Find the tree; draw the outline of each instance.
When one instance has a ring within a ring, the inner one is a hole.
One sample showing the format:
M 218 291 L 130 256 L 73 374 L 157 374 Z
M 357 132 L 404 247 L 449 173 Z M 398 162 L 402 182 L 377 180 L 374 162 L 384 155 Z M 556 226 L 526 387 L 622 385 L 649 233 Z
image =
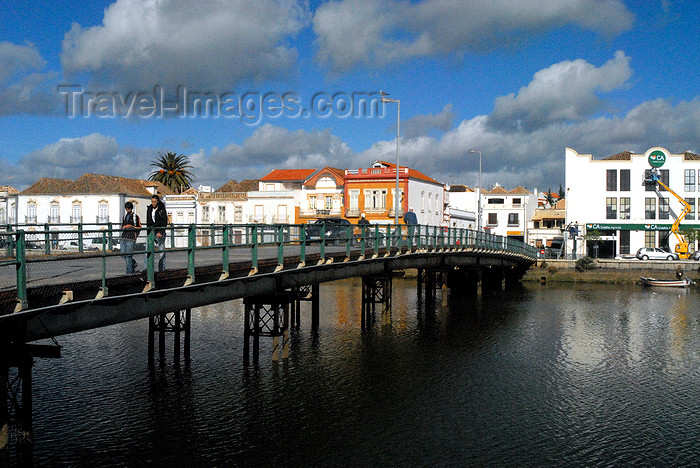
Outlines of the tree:
M 179 194 L 191 187 L 193 180 L 193 174 L 188 170 L 192 168 L 188 157 L 184 155 L 171 152 L 166 152 L 165 154 L 159 153 L 159 157 L 150 165 L 158 168 L 149 175 L 149 180 L 161 182 L 162 184 Z
M 545 199 L 545 203 L 550 207 L 554 206 L 556 202 L 551 192 L 551 188 L 546 192 Z
M 561 184 L 560 183 L 558 193 L 560 201 L 561 200 L 565 198 L 565 192 Z

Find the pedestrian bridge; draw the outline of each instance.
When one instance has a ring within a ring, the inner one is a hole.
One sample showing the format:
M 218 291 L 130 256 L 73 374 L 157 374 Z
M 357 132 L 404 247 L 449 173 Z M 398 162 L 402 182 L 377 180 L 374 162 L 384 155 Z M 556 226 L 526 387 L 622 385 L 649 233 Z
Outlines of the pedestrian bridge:
M 86 230 L 78 226 L 66 226 L 62 229 L 26 230 L 5 233 L 0 262 L 0 340 L 23 343 L 155 315 L 234 299 L 282 292 L 293 288 L 346 278 L 380 275 L 407 269 L 451 271 L 494 272 L 503 279 L 519 278 L 536 259 L 536 249 L 519 241 L 472 230 L 431 226 L 345 226 L 342 230 L 327 228 L 317 229 L 303 225 L 204 225 L 170 226 L 166 238 L 166 271 L 156 272 L 159 253 L 155 248 L 152 233 L 140 233 L 134 257 L 143 272 L 126 276 L 125 259 L 117 247 L 122 230 L 106 228 Z
M 165 271 L 155 272 L 161 252 L 156 249 L 153 232 L 144 232 L 133 255 L 143 271 L 126 275 L 126 258 L 118 248 L 121 231 L 108 226 L 91 230 L 78 226 L 47 226 L 44 230 L 31 229 L 0 232 L 0 393 L 7 396 L 0 400 L 0 452 L 7 448 L 12 437 L 24 448 L 32 445 L 32 367 L 34 358 L 60 358 L 58 336 L 143 318 L 149 319 L 148 350 L 151 364 L 157 336 L 160 359 L 164 362 L 166 333 L 173 335 L 173 364 L 179 366 L 182 337 L 185 365 L 189 363 L 191 308 L 240 298 L 244 298 L 243 363 L 248 366 L 251 350 L 254 364 L 258 362 L 260 337 L 272 337 L 273 360 L 285 359 L 289 354 L 290 328 L 301 326 L 301 301 L 311 302 L 311 329 L 319 329 L 319 284 L 355 276 L 362 278 L 362 328 L 371 327 L 376 315 L 381 315 L 382 325 L 391 325 L 392 277 L 405 269 L 417 269 L 417 294 L 423 295 L 426 308 L 433 300 L 436 289 L 444 285 L 460 293 L 475 292 L 479 283 L 482 289 L 500 290 L 505 279 L 506 284 L 517 282 L 536 259 L 535 249 L 518 241 L 471 230 L 430 226 L 345 226 L 259 225 L 196 225 L 168 227 Z M 50 337 L 54 344 L 34 343 Z

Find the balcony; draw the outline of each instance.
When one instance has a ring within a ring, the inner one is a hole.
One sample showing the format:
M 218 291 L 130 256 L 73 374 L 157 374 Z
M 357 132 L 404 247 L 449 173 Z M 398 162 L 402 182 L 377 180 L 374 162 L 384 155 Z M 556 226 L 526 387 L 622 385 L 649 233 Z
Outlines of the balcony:
M 50 224 L 59 224 L 60 222 L 60 216 L 49 216 L 48 221 L 46 221 Z
M 109 216 L 99 216 L 99 214 L 96 218 L 96 222 L 99 224 L 104 224 L 109 223 Z
M 272 223 L 275 224 L 288 224 L 289 222 L 289 217 L 288 215 L 286 216 L 272 216 Z
M 82 216 L 71 216 L 70 219 L 70 223 L 73 224 L 78 224 L 84 222 L 81 220 L 83 220 Z
M 27 215 L 26 217 L 25 215 L 25 223 L 28 224 L 36 224 L 37 222 L 37 216 L 35 215 L 29 216 L 31 215 Z
M 265 217 L 264 215 L 260 216 L 253 215 L 249 215 L 249 218 L 248 222 L 251 223 L 265 223 Z
M 362 212 L 358 209 L 360 208 L 349 208 L 346 212 L 346 217 L 359 217 L 361 213 Z

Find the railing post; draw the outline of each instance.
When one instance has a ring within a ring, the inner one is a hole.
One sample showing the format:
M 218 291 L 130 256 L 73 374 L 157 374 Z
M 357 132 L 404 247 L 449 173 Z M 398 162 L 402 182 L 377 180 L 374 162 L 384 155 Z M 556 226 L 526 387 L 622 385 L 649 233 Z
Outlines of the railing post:
M 102 234 L 102 278 L 101 289 L 99 297 L 104 297 L 107 295 L 106 276 L 106 263 L 107 241 L 107 233 L 103 231 Z
M 278 248 L 278 263 L 275 271 L 283 270 L 284 259 L 284 255 L 283 251 L 284 245 L 284 238 L 283 225 L 276 225 L 276 233 Z
M 350 255 L 352 238 L 353 230 L 353 226 L 348 226 L 346 229 L 346 261 L 350 259 Z
M 299 232 L 300 240 L 300 266 L 305 266 L 306 260 L 306 224 L 302 224 L 300 228 L 300 234 Z
M 415 225 L 408 225 L 407 228 L 407 237 L 408 249 L 409 253 L 412 252 L 413 248 L 413 236 L 415 232 Z
M 360 251 L 361 251 L 360 255 L 361 255 L 360 259 L 364 259 L 365 257 L 366 242 L 367 232 L 367 226 L 366 224 L 362 224 L 360 230 L 361 228 L 360 237 Z
M 326 236 L 326 226 L 325 221 L 324 221 L 321 226 L 320 239 L 321 237 L 320 244 L 320 261 L 321 263 L 325 263 L 325 258 Z
M 108 227 L 107 225 L 108 232 L 107 230 L 108 236 L 109 245 L 110 251 L 113 247 L 113 224 L 112 222 L 108 222 Z
M 396 229 L 395 231 L 396 235 L 396 239 L 397 255 L 401 255 L 403 241 L 402 236 L 402 225 L 399 224 Z
M 195 259 L 196 237 L 196 230 L 194 224 L 190 224 L 188 227 L 188 245 L 187 249 L 188 255 L 188 277 L 185 283 L 187 285 L 194 283 L 195 279 Z
M 45 252 L 46 256 L 51 254 L 50 243 L 50 238 L 49 225 L 48 223 L 44 225 L 45 229 L 45 235 L 44 233 L 45 241 Z
M 416 231 L 417 246 L 416 246 L 418 251 L 420 251 L 422 247 L 421 236 L 421 225 L 416 225 L 417 233 Z
M 84 252 L 83 237 L 83 226 L 82 222 L 78 224 L 78 248 L 80 253 Z
M 389 255 L 391 250 L 392 242 L 391 238 L 392 236 L 391 229 L 391 225 L 387 223 L 386 231 L 387 231 L 386 235 L 387 241 L 387 251 L 386 255 Z
M 175 227 L 174 223 L 171 223 L 170 226 L 170 246 L 171 248 L 175 248 Z
M 155 232 L 153 228 L 150 228 L 147 234 L 147 247 L 146 264 L 147 282 L 150 283 L 150 287 L 152 288 L 154 284 L 154 262 Z
M 15 252 L 17 265 L 16 266 L 17 298 L 17 304 L 15 309 L 15 313 L 28 308 L 27 285 L 26 253 L 25 232 L 21 230 L 17 232 L 17 240 L 15 246 Z
M 379 244 L 379 225 L 375 223 L 374 228 L 374 252 L 373 257 L 377 257 L 378 256 Z
M 229 257 L 230 235 L 230 225 L 226 224 L 223 228 L 223 232 L 224 240 L 222 251 L 222 279 L 226 279 L 229 275 Z
M 252 269 L 249 275 L 257 273 L 258 269 L 258 234 L 257 232 L 258 226 L 254 224 L 251 228 L 251 241 L 252 245 L 251 260 L 251 265 Z

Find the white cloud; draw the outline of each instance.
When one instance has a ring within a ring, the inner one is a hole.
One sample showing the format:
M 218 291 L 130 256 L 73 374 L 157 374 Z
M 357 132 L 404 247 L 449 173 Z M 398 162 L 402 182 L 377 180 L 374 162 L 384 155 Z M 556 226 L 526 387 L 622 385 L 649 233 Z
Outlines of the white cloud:
M 507 131 L 521 130 L 530 131 L 557 122 L 579 121 L 602 109 L 603 103 L 596 94 L 597 91 L 608 92 L 625 84 L 633 73 L 629 65 L 630 59 L 621 51 L 617 51 L 614 58 L 605 63 L 602 67 L 598 68 L 582 59 L 560 62 L 536 73 L 528 86 L 521 88 L 517 95 L 511 94 L 496 98 L 494 111 L 489 117 L 489 125 Z
M 286 43 L 289 38 L 300 30 L 308 21 L 306 7 L 293 0 L 150 0 L 118 0 L 106 9 L 102 25 L 84 28 L 76 23 L 65 37 L 61 57 L 64 70 L 69 76 L 87 71 L 97 83 L 128 89 L 149 89 L 156 85 L 174 87 L 181 85 L 199 91 L 226 91 L 239 82 L 280 76 L 286 74 L 297 58 L 297 51 Z
M 56 108 L 57 101 L 48 89 L 48 82 L 53 79 L 55 75 L 51 73 L 39 73 L 47 64 L 34 44 L 18 45 L 8 42 L 0 42 L 0 83 L 0 116 L 18 114 L 42 114 L 49 113 Z
M 455 116 L 452 104 L 447 104 L 440 113 L 432 114 L 428 114 L 418 115 L 401 122 L 401 134 L 406 138 L 413 138 L 419 136 L 428 134 L 435 130 L 440 131 L 447 131 L 452 127 Z M 396 126 L 394 126 L 392 131 L 396 131 Z
M 527 37 L 568 24 L 572 24 L 608 36 L 613 36 L 631 28 L 634 17 L 620 0 L 560 0 L 556 1 L 522 0 L 516 3 L 511 0 L 426 0 L 418 2 L 408 2 L 373 0 L 342 0 L 318 6 L 313 19 L 313 28 L 318 37 L 318 60 L 338 72 L 348 71 L 360 63 L 382 65 L 412 58 L 467 51 L 486 51 L 516 45 Z

